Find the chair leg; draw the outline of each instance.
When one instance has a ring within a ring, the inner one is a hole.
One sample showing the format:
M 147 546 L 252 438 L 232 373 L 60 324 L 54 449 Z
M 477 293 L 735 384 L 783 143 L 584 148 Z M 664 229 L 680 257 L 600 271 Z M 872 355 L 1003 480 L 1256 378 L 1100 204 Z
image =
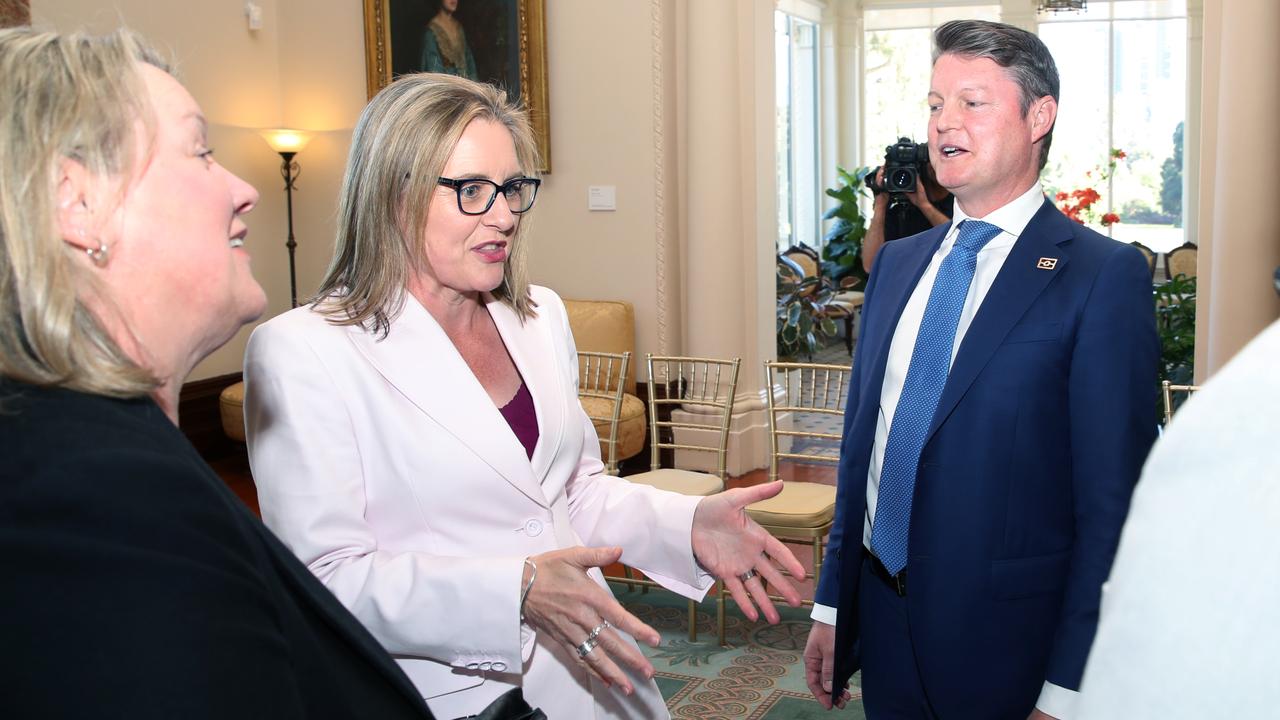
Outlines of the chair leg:
M 696 613 L 697 604 L 692 600 L 688 600 L 688 622 L 689 626 L 688 637 L 690 642 L 697 642 L 697 636 Z
M 845 332 L 845 342 L 848 353 L 852 356 L 853 352 L 853 326 L 854 316 L 852 311 L 844 318 Z
M 814 586 L 813 590 L 816 603 L 816 595 L 825 553 L 825 537 L 819 537 L 814 539 L 814 561 L 813 578 Z
M 726 645 L 726 614 L 725 590 L 723 582 L 718 582 L 717 603 L 717 634 L 719 645 L 722 647 Z

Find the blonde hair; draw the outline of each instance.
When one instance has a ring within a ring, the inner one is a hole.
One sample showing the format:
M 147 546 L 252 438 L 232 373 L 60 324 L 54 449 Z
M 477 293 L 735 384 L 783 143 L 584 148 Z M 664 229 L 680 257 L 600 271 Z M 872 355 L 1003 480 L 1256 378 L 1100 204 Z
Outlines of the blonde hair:
M 124 29 L 101 37 L 32 31 L 29 27 L 0 30 L 0 375 L 36 385 L 57 386 L 114 397 L 142 396 L 160 385 L 155 376 L 127 357 L 83 300 L 97 285 L 82 251 L 65 243 L 58 228 L 58 186 L 64 160 L 76 161 L 93 175 L 111 180 L 121 195 L 132 170 L 136 151 L 135 128 L 139 121 L 149 130 L 155 121 L 136 64 L 147 63 L 166 71 L 170 69 L 138 35 Z
M 354 132 L 340 196 L 334 254 L 316 299 L 325 301 L 317 307 L 333 324 L 361 326 L 385 336 L 404 303 L 409 274 L 427 263 L 422 239 L 431 197 L 437 191 L 439 178 L 466 126 L 477 118 L 500 123 L 511 133 L 521 171 L 532 177 L 537 166 L 537 151 L 526 115 L 497 87 L 445 74 L 423 73 L 401 76 L 376 95 L 362 113 Z M 528 217 L 520 216 L 500 286 L 492 292 L 495 298 L 513 308 L 522 320 L 534 315 L 526 268 Z

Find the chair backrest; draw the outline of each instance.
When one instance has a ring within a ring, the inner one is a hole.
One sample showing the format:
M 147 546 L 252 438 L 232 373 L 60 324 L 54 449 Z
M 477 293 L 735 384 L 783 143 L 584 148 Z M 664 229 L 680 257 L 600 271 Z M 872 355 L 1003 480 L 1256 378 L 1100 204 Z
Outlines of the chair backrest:
M 620 354 L 626 352 L 635 355 L 635 318 L 634 309 L 630 302 L 607 300 L 579 300 L 565 299 L 564 303 L 576 347 L 580 350 Z M 627 377 L 626 392 L 636 394 L 636 372 L 633 364 Z
M 816 251 L 804 245 L 794 245 L 783 251 L 780 255 L 799 265 L 804 272 L 806 277 L 818 277 L 820 268 L 819 257 Z
M 592 422 L 600 439 L 604 442 L 607 449 L 605 460 L 607 473 L 614 475 L 617 471 L 617 432 L 631 356 L 630 351 L 619 354 L 587 351 L 579 351 L 578 396 L 588 417 Z
M 843 419 L 848 393 L 849 366 L 842 365 L 792 362 L 765 362 L 770 448 L 769 481 L 778 480 L 780 460 L 785 459 L 832 465 L 838 464 L 843 430 Z M 781 386 L 782 398 L 775 397 L 775 388 Z
M 716 476 L 725 479 L 728 436 L 741 359 L 728 360 L 647 354 L 651 461 L 651 470 L 657 470 L 661 468 L 660 456 L 662 450 L 714 453 L 716 457 Z
M 1166 380 L 1162 382 L 1162 392 L 1165 424 L 1167 425 L 1171 420 L 1176 409 L 1188 397 L 1195 392 L 1200 391 L 1200 386 L 1192 385 L 1180 385 L 1172 384 Z M 1186 397 L 1179 398 L 1179 393 L 1184 393 Z
M 1170 281 L 1179 275 L 1184 275 L 1189 278 L 1196 277 L 1198 260 L 1198 247 L 1194 244 L 1188 242 L 1168 252 L 1165 257 L 1166 276 Z
M 1155 251 L 1139 242 L 1135 241 L 1128 243 L 1140 251 L 1147 260 L 1151 277 L 1154 281 L 1157 257 Z

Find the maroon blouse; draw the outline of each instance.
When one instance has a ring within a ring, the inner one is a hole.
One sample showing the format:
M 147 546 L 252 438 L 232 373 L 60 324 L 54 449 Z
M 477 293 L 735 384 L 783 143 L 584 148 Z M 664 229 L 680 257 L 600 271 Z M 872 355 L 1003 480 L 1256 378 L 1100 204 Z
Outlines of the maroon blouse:
M 526 385 L 522 382 L 516 394 L 500 411 L 513 432 L 526 450 L 527 456 L 531 459 L 539 437 L 537 418 L 534 404 L 530 393 Z

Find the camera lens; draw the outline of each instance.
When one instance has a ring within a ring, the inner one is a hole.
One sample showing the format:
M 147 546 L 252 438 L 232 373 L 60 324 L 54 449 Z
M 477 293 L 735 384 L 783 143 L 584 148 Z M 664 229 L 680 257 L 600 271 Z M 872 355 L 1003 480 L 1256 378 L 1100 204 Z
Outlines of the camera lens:
M 914 189 L 916 179 L 914 170 L 907 168 L 898 168 L 891 173 L 888 184 L 894 191 L 909 191 Z

